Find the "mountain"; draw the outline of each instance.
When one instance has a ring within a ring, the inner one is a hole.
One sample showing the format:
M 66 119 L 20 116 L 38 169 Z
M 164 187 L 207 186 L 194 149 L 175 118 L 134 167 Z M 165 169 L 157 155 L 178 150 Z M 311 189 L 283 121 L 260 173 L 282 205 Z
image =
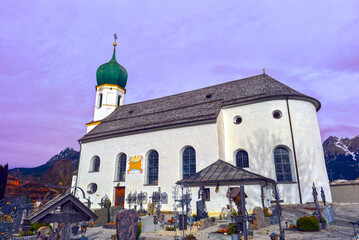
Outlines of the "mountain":
M 37 167 L 31 168 L 16 168 L 9 170 L 9 175 L 11 175 L 20 179 L 21 180 L 27 180 L 30 178 L 34 178 L 41 177 L 46 173 L 51 171 L 54 166 L 58 163 L 63 162 L 67 162 L 71 161 L 73 165 L 77 168 L 79 159 L 80 152 L 75 150 L 70 147 L 68 147 L 62 151 L 58 154 L 54 156 L 48 161 L 44 164 Z
M 329 178 L 332 181 L 338 179 L 354 180 L 359 177 L 359 135 L 351 139 L 347 138 L 341 138 L 333 136 L 329 136 L 323 143 L 323 147 L 326 165 Z

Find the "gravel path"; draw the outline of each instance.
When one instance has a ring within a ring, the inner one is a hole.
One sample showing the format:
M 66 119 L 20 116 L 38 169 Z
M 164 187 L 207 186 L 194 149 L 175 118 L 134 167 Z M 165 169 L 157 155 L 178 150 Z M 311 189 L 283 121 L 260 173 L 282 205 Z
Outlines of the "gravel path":
M 318 232 L 310 232 L 286 231 L 286 240 L 351 240 L 355 239 L 353 236 L 353 226 L 347 222 L 352 221 L 359 221 L 359 203 L 353 203 L 351 204 L 331 204 L 334 210 L 336 221 L 330 226 L 325 229 Z M 283 205 L 283 220 L 282 225 L 286 221 L 290 222 L 290 221 L 295 220 L 302 216 L 312 214 L 313 210 L 314 204 L 305 204 L 301 205 Z M 111 239 L 111 235 L 115 234 L 116 230 L 105 229 L 97 227 L 98 228 L 89 228 L 87 235 L 90 240 L 100 239 L 103 240 Z M 174 232 L 160 230 L 155 232 L 141 234 L 140 240 L 173 240 Z M 254 231 L 254 235 L 253 239 L 260 240 L 269 240 L 269 234 L 273 232 L 279 233 L 278 225 L 273 225 L 262 229 Z M 193 232 L 198 240 L 203 240 L 208 239 L 208 233 L 216 231 L 219 225 L 215 225 L 198 231 L 194 230 Z M 356 230 L 359 232 L 359 225 Z

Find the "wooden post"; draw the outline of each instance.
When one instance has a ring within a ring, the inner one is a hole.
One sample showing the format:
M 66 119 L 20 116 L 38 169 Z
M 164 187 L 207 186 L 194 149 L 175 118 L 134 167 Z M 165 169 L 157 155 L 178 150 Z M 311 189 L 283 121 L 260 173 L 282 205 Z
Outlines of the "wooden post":
M 61 226 L 62 225 L 60 232 L 60 240 L 68 240 L 70 236 L 70 229 L 71 219 L 66 219 L 61 222 Z M 73 203 L 69 202 L 62 206 L 61 213 L 68 214 L 70 215 L 71 213 L 72 208 L 72 204 Z

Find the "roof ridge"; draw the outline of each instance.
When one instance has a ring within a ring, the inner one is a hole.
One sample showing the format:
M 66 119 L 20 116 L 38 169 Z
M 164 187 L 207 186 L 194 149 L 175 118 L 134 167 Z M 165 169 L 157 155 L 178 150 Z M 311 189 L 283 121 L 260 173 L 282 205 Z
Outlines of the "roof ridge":
M 165 98 L 172 97 L 184 94 L 191 93 L 197 91 L 203 90 L 209 88 L 218 87 L 222 85 L 225 85 L 239 81 L 242 81 L 257 77 L 264 75 L 269 77 L 269 75 L 265 74 L 258 74 L 260 75 L 256 75 L 249 77 L 233 80 L 226 82 L 221 83 L 209 86 L 191 90 L 179 93 L 177 93 L 161 97 L 145 100 L 128 104 L 123 105 L 122 107 L 128 107 L 132 105 L 141 104 L 139 103 L 149 102 L 162 99 Z M 279 82 L 278 80 L 277 82 Z

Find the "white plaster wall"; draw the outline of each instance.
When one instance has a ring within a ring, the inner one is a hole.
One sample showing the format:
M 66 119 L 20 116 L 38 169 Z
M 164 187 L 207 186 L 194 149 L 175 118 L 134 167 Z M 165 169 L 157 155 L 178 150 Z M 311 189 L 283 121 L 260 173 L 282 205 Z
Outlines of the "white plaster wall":
M 289 150 L 291 157 L 292 176 L 294 181 L 297 181 L 287 107 L 286 100 L 273 100 L 240 106 L 222 109 L 224 128 L 223 127 L 225 148 L 224 160 L 229 162 L 235 165 L 235 154 L 238 149 L 247 151 L 249 158 L 249 171 L 271 178 L 276 180 L 273 151 L 278 146 L 284 146 Z M 313 201 L 311 193 L 312 180 L 316 182 L 317 186 L 323 186 L 325 191 L 328 196 L 328 201 L 331 201 L 327 174 L 326 171 L 316 112 L 314 105 L 306 101 L 294 100 L 289 100 L 289 105 L 291 114 L 299 171 L 303 202 Z M 279 184 L 279 189 L 283 198 L 286 203 L 299 203 L 299 195 L 297 183 L 288 183 L 284 184 Z M 251 187 L 246 187 L 246 192 L 249 197 L 248 200 L 249 205 L 254 205 L 261 206 L 259 195 L 260 195 L 260 188 Z M 274 110 L 279 110 L 283 113 L 281 119 L 273 119 L 272 114 Z M 233 123 L 233 118 L 238 115 L 241 116 L 243 120 L 241 124 L 237 125 Z
M 106 194 L 114 203 L 114 187 L 118 185 L 126 187 L 126 197 L 130 190 L 133 194 L 134 190 L 147 192 L 150 196 L 153 191 L 157 191 L 160 185 L 162 191 L 166 192 L 169 197 L 169 204 L 163 205 L 163 210 L 172 211 L 173 204 L 172 197 L 172 188 L 178 180 L 182 179 L 180 167 L 181 167 L 181 150 L 186 146 L 192 146 L 196 151 L 196 160 L 197 164 L 196 168 L 197 172 L 212 163 L 218 159 L 217 123 L 193 126 L 150 132 L 120 137 L 82 144 L 79 166 L 78 181 L 78 186 L 85 190 L 90 183 L 97 183 L 98 189 L 96 193 L 92 194 L 88 194 L 93 203 L 92 208 L 99 208 L 98 204 L 101 198 Z M 144 173 L 130 174 L 126 174 L 126 182 L 117 182 L 115 181 L 117 155 L 124 152 L 128 158 L 137 155 L 143 155 L 145 159 L 143 165 Z M 146 157 L 148 152 L 153 149 L 159 153 L 159 182 L 158 186 L 146 186 Z M 101 158 L 100 172 L 89 172 L 91 159 L 96 155 Z M 195 202 L 197 199 L 197 189 L 193 189 L 193 208 L 195 211 Z M 213 207 L 218 208 L 218 206 Z
M 297 100 L 289 100 L 289 105 L 292 121 L 293 129 L 293 133 L 295 141 L 295 145 L 297 156 L 298 166 L 303 202 L 313 202 L 312 191 L 312 185 L 314 181 L 320 196 L 320 187 L 323 187 L 324 193 L 325 191 L 327 201 L 331 202 L 332 200 L 328 176 L 326 169 L 324 155 L 321 141 L 319 125 L 315 108 L 311 103 Z

